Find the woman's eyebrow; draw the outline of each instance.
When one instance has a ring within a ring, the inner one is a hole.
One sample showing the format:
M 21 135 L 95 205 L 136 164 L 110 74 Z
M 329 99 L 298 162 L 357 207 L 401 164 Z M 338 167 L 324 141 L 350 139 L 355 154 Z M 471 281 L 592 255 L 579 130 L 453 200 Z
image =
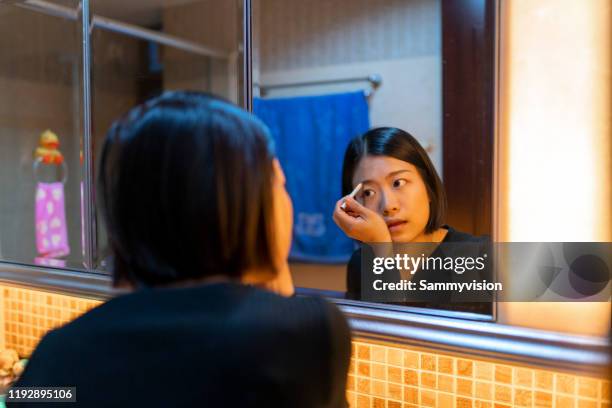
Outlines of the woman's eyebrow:
M 374 183 L 374 181 L 369 179 L 364 179 L 366 180 L 361 180 L 360 183 L 365 184 L 363 185 L 368 184 Z
M 390 173 L 386 176 L 386 178 L 390 178 L 404 172 L 413 172 L 409 169 L 402 169 L 400 170 L 394 171 Z
M 388 174 L 385 178 L 389 178 L 401 173 L 406 172 L 413 172 L 409 169 L 404 169 L 400 170 L 394 171 Z M 370 183 L 374 183 L 374 181 L 370 179 L 366 179 L 359 181 L 364 184 L 364 185 Z

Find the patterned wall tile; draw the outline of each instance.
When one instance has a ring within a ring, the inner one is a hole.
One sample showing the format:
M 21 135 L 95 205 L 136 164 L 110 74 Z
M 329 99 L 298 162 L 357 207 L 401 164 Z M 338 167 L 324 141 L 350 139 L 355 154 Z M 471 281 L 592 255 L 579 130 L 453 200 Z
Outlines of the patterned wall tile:
M 610 408 L 609 380 L 593 378 L 511 365 L 507 362 L 490 362 L 414 350 L 390 345 L 374 344 L 356 339 L 354 343 L 355 354 L 352 366 L 365 367 L 349 375 L 349 390 L 347 394 L 351 407 L 365 406 L 369 407 L 392 406 L 401 402 L 403 407 L 478 407 L 482 408 L 527 407 L 585 407 Z M 355 388 L 354 381 L 364 384 L 361 388 Z M 383 385 L 386 381 L 387 387 L 386 395 Z M 385 397 L 387 406 L 380 400 Z
M 46 292 L 7 286 L 0 286 L 3 301 L 2 310 L 4 318 L 4 329 L 5 347 L 14 349 L 22 356 L 29 356 L 38 342 L 48 330 L 55 328 L 77 317 L 100 303 L 99 301 L 70 296 L 54 294 Z
M 494 362 L 477 360 L 418 350 L 391 344 L 382 344 L 354 339 L 347 383 L 347 399 L 351 407 L 378 408 L 444 407 L 453 408 L 467 407 L 476 408 L 535 407 L 565 408 L 610 408 L 610 379 L 594 378 L 512 365 L 505 361 Z M 16 349 L 21 356 L 28 356 L 42 336 L 49 330 L 73 319 L 99 304 L 99 301 L 21 288 L 0 285 L 6 347 Z

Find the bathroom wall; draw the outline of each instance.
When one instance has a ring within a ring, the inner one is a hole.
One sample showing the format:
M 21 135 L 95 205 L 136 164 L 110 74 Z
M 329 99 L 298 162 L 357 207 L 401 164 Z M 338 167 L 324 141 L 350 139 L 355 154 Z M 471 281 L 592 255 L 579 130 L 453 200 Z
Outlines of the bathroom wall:
M 431 156 L 440 174 L 442 174 L 441 137 L 442 121 L 441 84 L 441 19 L 439 0 L 315 0 L 304 2 L 276 0 L 257 0 L 254 4 L 254 55 L 254 82 L 263 84 L 286 83 L 367 76 L 374 73 L 382 75 L 383 84 L 370 100 L 370 118 L 373 126 L 395 126 L 408 130 L 424 145 L 433 148 Z M 369 88 L 365 83 L 317 86 L 270 91 L 269 97 L 310 94 L 319 94 Z
M 229 57 L 224 59 L 199 56 L 169 47 L 164 48 L 163 61 L 165 65 L 164 78 L 164 89 L 185 89 L 206 91 L 223 96 L 238 104 L 238 61 L 237 44 L 242 41 L 241 19 L 239 14 L 238 1 L 224 1 L 206 0 L 164 8 L 162 12 L 162 21 L 164 32 L 227 53 Z
M 429 349 L 368 341 L 358 338 L 353 340 L 351 363 L 347 382 L 347 399 L 352 407 L 364 408 L 453 407 L 506 408 L 511 407 L 610 408 L 610 378 L 585 376 L 534 367 L 516 365 L 509 361 L 472 359 L 464 356 L 448 354 Z M 6 346 L 15 349 L 22 356 L 28 356 L 47 330 L 71 320 L 93 307 L 100 305 L 99 301 L 29 289 L 0 285 L 0 323 L 4 317 L 4 325 L 0 327 L 0 337 L 6 339 Z

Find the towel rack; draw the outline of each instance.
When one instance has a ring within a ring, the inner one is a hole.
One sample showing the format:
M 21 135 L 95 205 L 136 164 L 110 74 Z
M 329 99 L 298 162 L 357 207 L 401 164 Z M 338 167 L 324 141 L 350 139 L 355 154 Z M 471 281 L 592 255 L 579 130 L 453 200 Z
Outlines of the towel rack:
M 371 87 L 370 93 L 375 91 L 382 83 L 382 76 L 378 74 L 372 74 L 365 77 L 358 77 L 346 78 L 332 79 L 297 82 L 291 83 L 271 84 L 267 85 L 256 83 L 252 84 L 259 88 L 261 96 L 265 96 L 270 90 L 277 89 L 299 87 L 344 83 L 361 82 L 369 82 Z

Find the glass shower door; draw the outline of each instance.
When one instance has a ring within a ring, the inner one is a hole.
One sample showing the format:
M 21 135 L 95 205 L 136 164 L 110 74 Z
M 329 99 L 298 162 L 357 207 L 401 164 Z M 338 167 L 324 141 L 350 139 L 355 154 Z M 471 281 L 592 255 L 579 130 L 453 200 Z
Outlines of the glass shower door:
M 0 2 L 0 260 L 20 263 L 75 268 L 83 268 L 81 170 L 81 149 L 83 133 L 82 110 L 82 58 L 79 16 L 80 1 L 70 0 L 60 2 L 44 2 L 43 8 L 33 7 L 27 2 Z
M 95 202 L 96 169 L 105 134 L 112 122 L 137 104 L 168 90 L 189 90 L 211 92 L 243 106 L 249 101 L 244 83 L 246 76 L 244 54 L 245 0 L 197 1 L 168 0 L 123 2 L 115 0 L 35 0 L 0 1 L 0 261 L 104 272 L 110 263 L 105 229 Z
M 96 0 L 92 5 L 92 130 L 94 175 L 98 166 L 105 134 L 113 122 L 135 105 L 169 90 L 188 90 L 214 93 L 240 105 L 244 105 L 243 84 L 243 0 L 185 2 L 170 0 L 150 2 L 119 3 L 113 0 Z M 97 270 L 107 271 L 111 263 L 106 231 L 98 210 L 96 215 L 97 249 L 95 264 Z

